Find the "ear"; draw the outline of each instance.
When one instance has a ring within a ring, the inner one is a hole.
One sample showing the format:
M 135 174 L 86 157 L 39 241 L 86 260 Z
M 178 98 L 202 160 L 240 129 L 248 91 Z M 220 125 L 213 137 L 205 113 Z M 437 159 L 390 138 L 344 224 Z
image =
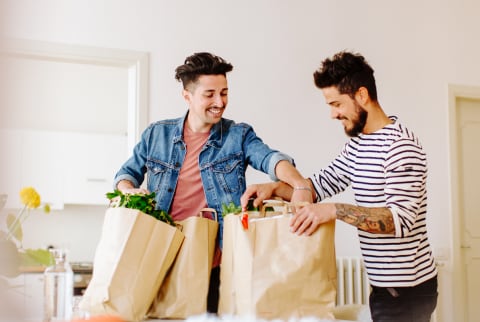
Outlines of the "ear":
M 359 88 L 355 94 L 355 99 L 362 105 L 366 105 L 366 104 L 370 99 L 369 95 L 368 90 L 367 88 L 362 86 L 362 87 Z
M 190 104 L 191 98 L 191 94 L 188 90 L 184 89 L 182 92 L 182 95 L 184 99 L 187 103 L 189 106 Z

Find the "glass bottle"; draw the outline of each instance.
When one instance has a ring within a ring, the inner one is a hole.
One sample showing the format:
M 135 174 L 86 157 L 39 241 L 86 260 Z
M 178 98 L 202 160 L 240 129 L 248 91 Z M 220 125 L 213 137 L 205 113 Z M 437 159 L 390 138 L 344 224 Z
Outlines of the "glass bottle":
M 72 315 L 73 297 L 73 272 L 66 258 L 66 254 L 65 250 L 59 249 L 52 249 L 51 251 L 55 260 L 55 264 L 45 269 L 44 274 L 44 304 L 45 302 L 44 319 L 45 322 L 63 321 L 69 321 Z

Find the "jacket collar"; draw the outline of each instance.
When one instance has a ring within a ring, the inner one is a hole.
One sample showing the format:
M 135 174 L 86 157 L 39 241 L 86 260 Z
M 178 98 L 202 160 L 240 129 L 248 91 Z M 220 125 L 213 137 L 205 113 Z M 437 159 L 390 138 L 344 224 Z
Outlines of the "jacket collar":
M 217 148 L 221 146 L 222 139 L 225 128 L 225 121 L 222 117 L 221 121 L 213 125 L 210 131 L 210 134 L 206 144 Z M 180 119 L 174 133 L 173 142 L 176 143 L 183 140 L 183 130 L 189 111 L 187 111 L 184 116 Z

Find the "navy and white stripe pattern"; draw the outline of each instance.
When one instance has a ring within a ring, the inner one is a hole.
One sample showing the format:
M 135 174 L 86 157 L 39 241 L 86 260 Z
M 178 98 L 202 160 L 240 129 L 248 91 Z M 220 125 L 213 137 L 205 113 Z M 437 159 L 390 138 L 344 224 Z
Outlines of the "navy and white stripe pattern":
M 426 186 L 427 172 L 426 156 L 418 140 L 413 133 L 399 123 L 396 117 L 390 117 L 395 122 L 376 132 L 351 138 L 337 158 L 327 167 L 311 177 L 320 201 L 345 190 L 351 184 L 357 206 L 374 207 L 387 207 L 391 210 L 394 219 L 396 235 L 372 234 L 358 229 L 361 250 L 371 284 L 380 287 L 405 287 L 417 285 L 435 276 L 437 272 L 427 236 L 426 222 L 427 200 Z

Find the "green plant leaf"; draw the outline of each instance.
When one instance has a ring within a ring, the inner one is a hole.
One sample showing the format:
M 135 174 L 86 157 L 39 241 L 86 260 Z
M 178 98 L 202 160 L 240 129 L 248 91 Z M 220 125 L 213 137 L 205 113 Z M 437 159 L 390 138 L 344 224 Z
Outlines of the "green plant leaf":
M 232 202 L 228 203 L 230 204 L 222 204 L 222 216 L 224 217 L 229 214 L 234 214 L 239 213 L 242 211 L 241 206 L 238 206 L 236 205 Z
M 148 194 L 139 193 L 137 194 L 125 194 L 118 190 L 114 190 L 114 192 L 110 192 L 106 193 L 107 198 L 111 200 L 111 201 L 116 198 L 119 198 L 120 202 L 111 203 L 111 207 L 123 207 L 132 209 L 136 209 L 144 213 L 152 216 L 157 219 L 167 223 L 173 226 L 175 226 L 174 222 L 170 214 L 163 210 L 156 210 L 155 192 Z
M 115 197 L 119 196 L 119 192 L 120 191 L 116 190 L 113 192 L 108 192 L 106 193 L 106 197 L 110 200 L 114 199 Z
M 21 260 L 21 266 L 36 266 L 40 265 L 47 266 L 53 265 L 54 261 L 53 256 L 49 250 L 43 249 L 26 249 L 20 252 Z

